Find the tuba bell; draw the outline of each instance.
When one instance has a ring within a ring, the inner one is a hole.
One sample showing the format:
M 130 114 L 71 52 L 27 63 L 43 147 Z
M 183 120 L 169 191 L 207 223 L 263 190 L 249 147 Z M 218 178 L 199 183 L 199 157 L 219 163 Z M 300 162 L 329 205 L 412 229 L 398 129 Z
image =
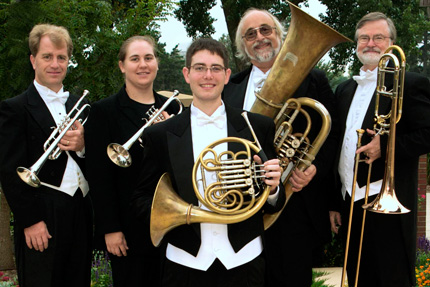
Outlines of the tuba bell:
M 348 38 L 342 35 L 325 24 L 312 17 L 287 0 L 291 10 L 291 20 L 289 30 L 279 53 L 261 90 L 256 92 L 256 99 L 250 111 L 268 116 L 274 119 L 277 130 L 274 142 L 275 147 L 284 170 L 283 181 L 287 198 L 285 205 L 293 193 L 292 186 L 287 182 L 290 174 L 286 167 L 291 161 L 295 168 L 303 171 L 311 164 L 326 139 L 331 128 L 331 118 L 326 108 L 316 100 L 303 97 L 296 99 L 291 99 L 294 93 L 311 70 L 329 49 L 342 42 L 353 42 Z M 322 119 L 322 126 L 318 135 L 311 144 L 307 136 L 311 125 L 310 118 L 303 106 L 316 110 Z M 292 134 L 293 121 L 299 113 L 303 115 L 308 119 L 308 126 L 302 135 Z M 283 210 L 275 214 L 264 214 L 265 230 L 273 224 Z M 304 50 L 303 47 L 310 47 Z

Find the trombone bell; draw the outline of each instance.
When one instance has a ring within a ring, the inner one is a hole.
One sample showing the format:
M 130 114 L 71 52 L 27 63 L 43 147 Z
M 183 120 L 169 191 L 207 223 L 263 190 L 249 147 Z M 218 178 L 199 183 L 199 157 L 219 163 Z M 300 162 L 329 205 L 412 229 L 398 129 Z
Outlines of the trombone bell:
M 386 186 L 384 188 L 384 192 L 378 194 L 378 195 L 373 202 L 363 205 L 363 209 L 374 212 L 378 213 L 387 214 L 404 214 L 410 212 L 410 210 L 402 205 L 399 201 L 396 196 L 393 188 Z

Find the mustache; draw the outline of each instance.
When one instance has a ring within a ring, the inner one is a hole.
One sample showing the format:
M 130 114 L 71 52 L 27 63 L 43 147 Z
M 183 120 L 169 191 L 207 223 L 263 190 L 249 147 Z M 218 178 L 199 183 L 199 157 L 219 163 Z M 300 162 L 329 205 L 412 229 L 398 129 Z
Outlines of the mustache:
M 264 39 L 260 41 L 256 41 L 252 46 L 253 50 L 254 49 L 259 45 L 264 44 L 270 44 L 270 46 L 272 46 L 272 42 L 268 39 Z
M 381 50 L 379 48 L 373 47 L 368 47 L 364 49 L 363 50 L 362 52 L 364 53 L 369 52 L 374 52 L 381 53 Z

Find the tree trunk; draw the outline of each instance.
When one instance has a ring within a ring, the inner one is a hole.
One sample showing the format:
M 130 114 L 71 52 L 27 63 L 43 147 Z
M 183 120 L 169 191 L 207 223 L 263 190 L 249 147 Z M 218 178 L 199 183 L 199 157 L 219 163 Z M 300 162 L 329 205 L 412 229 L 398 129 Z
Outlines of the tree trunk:
M 13 246 L 12 239 L 10 231 L 10 209 L 7 202 L 1 187 L 0 188 L 0 270 L 7 270 L 16 269 L 14 261 Z

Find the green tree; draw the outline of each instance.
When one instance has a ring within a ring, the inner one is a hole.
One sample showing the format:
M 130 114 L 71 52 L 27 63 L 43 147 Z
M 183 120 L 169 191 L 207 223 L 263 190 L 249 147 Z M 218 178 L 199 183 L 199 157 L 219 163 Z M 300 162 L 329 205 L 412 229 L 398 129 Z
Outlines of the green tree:
M 422 51 L 419 47 L 423 45 L 424 33 L 430 29 L 430 23 L 425 14 L 423 9 L 419 8 L 419 0 L 387 0 L 379 1 L 375 0 L 371 1 L 367 0 L 339 0 L 335 1 L 325 0 L 320 0 L 321 3 L 327 6 L 327 15 L 321 15 L 322 21 L 349 38 L 354 39 L 355 27 L 360 18 L 369 12 L 375 11 L 379 11 L 384 13 L 393 20 L 396 26 L 398 37 L 396 44 L 403 48 L 406 55 L 409 67 L 416 71 L 418 66 L 422 66 L 421 59 Z M 338 71 L 344 69 L 347 64 L 352 62 L 352 69 L 353 73 L 357 73 L 361 65 L 355 55 L 355 43 L 338 45 L 330 51 L 330 56 L 333 61 L 332 69 Z
M 318 0 L 327 7 L 327 15 L 321 15 L 322 21 L 337 31 L 354 40 L 355 25 L 363 15 L 371 11 L 379 11 L 383 12 L 393 19 L 398 31 L 398 44 L 403 48 L 408 59 L 409 70 L 418 71 L 423 71 L 423 59 L 429 59 L 428 52 L 424 48 L 424 37 L 430 29 L 430 25 L 423 9 L 418 7 L 420 0 Z M 245 10 L 251 7 L 266 9 L 284 21 L 285 26 L 288 26 L 290 13 L 288 5 L 282 1 L 266 0 L 221 0 L 228 31 L 230 42 L 234 43 L 235 32 L 241 17 Z M 188 35 L 194 37 L 201 35 L 201 25 L 211 25 L 215 21 L 209 15 L 208 10 L 215 5 L 215 0 L 208 1 L 209 5 L 202 5 L 203 0 L 181 0 L 175 13 L 180 21 L 186 26 Z M 331 64 L 330 69 L 336 72 L 343 71 L 352 63 L 351 69 L 356 73 L 361 65 L 355 55 L 355 43 L 342 43 L 330 51 Z M 291 3 L 296 5 L 303 3 L 307 5 L 308 0 L 295 0 Z M 209 36 L 213 34 L 212 29 L 206 29 L 207 33 L 202 35 Z M 235 60 L 239 70 L 243 68 L 243 64 Z M 234 44 L 231 48 L 233 53 L 237 52 Z M 430 75 L 429 70 L 424 72 Z M 430 70 L 429 63 L 426 68 Z M 303 47 L 309 49 L 312 47 Z M 427 36 L 428 42 L 430 37 Z M 180 12 L 187 11 L 187 13 Z
M 181 93 L 187 94 L 191 95 L 191 91 L 189 86 L 186 82 L 182 74 L 182 69 L 185 65 L 185 61 L 184 57 L 179 50 L 177 46 L 175 46 L 170 54 L 165 52 L 164 51 L 165 44 L 159 44 L 162 46 L 162 50 L 159 54 L 159 70 L 156 78 L 154 84 L 154 89 L 158 91 L 165 90 L 170 91 L 177 90 Z
M 74 51 L 68 73 L 64 83 L 67 89 L 74 93 L 79 94 L 85 89 L 89 90 L 91 99 L 96 100 L 116 92 L 123 83 L 123 78 L 118 68 L 118 61 L 117 56 L 121 43 L 130 36 L 148 34 L 159 40 L 158 26 L 153 22 L 164 18 L 172 6 L 171 0 L 138 0 L 134 1 L 78 0 L 9 1 L 3 0 L 0 10 L 0 35 L 3 39 L 0 45 L 0 81 L 5 84 L 0 86 L 0 99 L 8 98 L 18 94 L 25 90 L 34 77 L 34 73 L 29 61 L 28 34 L 32 27 L 38 23 L 49 23 L 66 27 L 69 31 L 74 43 Z
M 185 25 L 188 36 L 194 38 L 204 36 L 211 36 L 215 31 L 213 25 L 214 19 L 210 16 L 209 11 L 216 4 L 216 0 L 204 1 L 206 0 L 179 0 L 179 6 L 175 12 L 176 18 Z M 288 14 L 288 5 L 282 1 L 264 0 L 221 0 L 222 8 L 224 13 L 228 31 L 228 35 L 231 43 L 234 43 L 236 29 L 243 13 L 250 7 L 254 7 L 268 10 L 281 19 L 285 19 Z M 236 58 L 234 58 L 235 65 L 241 70 L 245 65 Z M 233 55 L 236 53 L 236 49 L 235 45 L 231 45 L 231 51 Z M 304 1 L 291 1 L 296 4 Z

